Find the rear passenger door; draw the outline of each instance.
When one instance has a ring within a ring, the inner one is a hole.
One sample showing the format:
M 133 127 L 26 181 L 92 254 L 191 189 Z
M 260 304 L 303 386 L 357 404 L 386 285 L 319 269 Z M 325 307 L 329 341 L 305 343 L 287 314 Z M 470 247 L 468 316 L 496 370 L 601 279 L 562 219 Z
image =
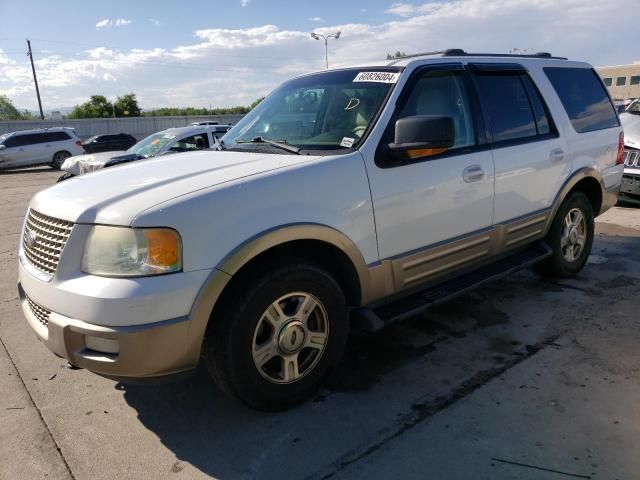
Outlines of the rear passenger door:
M 512 64 L 469 64 L 482 106 L 487 138 L 491 145 L 495 168 L 495 191 L 494 224 L 500 224 L 548 208 L 552 203 L 561 186 L 569 175 L 571 163 L 564 141 L 559 135 L 545 102 L 538 89 L 523 66 Z

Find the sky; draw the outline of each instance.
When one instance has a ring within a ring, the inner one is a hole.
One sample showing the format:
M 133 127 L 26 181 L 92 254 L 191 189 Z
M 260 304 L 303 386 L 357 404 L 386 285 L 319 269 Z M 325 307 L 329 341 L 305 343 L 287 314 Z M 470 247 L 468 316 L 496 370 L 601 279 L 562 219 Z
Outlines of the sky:
M 640 0 L 468 0 L 400 2 L 377 0 L 357 1 L 343 0 L 256 0 L 110 1 L 93 2 L 69 0 L 0 0 L 0 94 L 7 95 L 19 109 L 38 109 L 25 39 L 31 39 L 44 110 L 53 110 L 83 103 L 91 94 L 101 94 L 110 99 L 128 92 L 136 93 L 140 106 L 147 109 L 170 106 L 223 107 L 249 104 L 290 77 L 324 68 L 324 43 L 310 38 L 311 31 L 325 34 L 342 31 L 340 38 L 329 42 L 329 67 L 335 67 L 382 62 L 387 54 L 398 50 L 408 53 L 458 48 L 473 52 L 505 53 L 515 48 L 534 52 L 543 51 L 589 62 L 596 66 L 626 64 L 640 61 Z

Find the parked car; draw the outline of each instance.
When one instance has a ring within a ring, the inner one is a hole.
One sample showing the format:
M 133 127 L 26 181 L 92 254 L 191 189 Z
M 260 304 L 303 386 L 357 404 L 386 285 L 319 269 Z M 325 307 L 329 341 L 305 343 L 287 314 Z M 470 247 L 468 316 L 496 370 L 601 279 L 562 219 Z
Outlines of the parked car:
M 63 127 L 46 128 L 18 131 L 0 135 L 0 170 L 7 169 L 28 167 L 42 165 L 48 165 L 59 170 L 64 160 L 73 155 L 78 155 L 85 152 L 81 146 L 81 141 L 73 128 Z
M 177 374 L 194 369 L 203 355 L 212 377 L 226 393 L 257 409 L 280 410 L 310 398 L 340 361 L 350 327 L 373 331 L 422 311 L 482 283 L 534 264 L 546 274 L 569 278 L 585 266 L 594 238 L 594 218 L 616 203 L 622 176 L 623 134 L 614 106 L 601 80 L 589 64 L 540 54 L 531 56 L 472 54 L 453 49 L 442 53 L 404 57 L 384 65 L 324 71 L 287 80 L 222 137 L 222 150 L 197 151 L 136 162 L 37 192 L 27 211 L 19 256 L 19 292 L 27 322 L 49 349 L 81 368 L 124 380 Z
M 632 104 L 628 106 L 624 113 L 620 113 L 620 118 L 625 134 L 624 163 L 624 171 L 620 193 L 619 197 L 622 201 L 635 204 L 640 206 L 640 100 L 635 100 Z
M 82 146 L 86 153 L 95 153 L 113 151 L 121 151 L 126 150 L 136 144 L 137 140 L 132 135 L 121 133 L 117 134 L 110 134 L 98 135 L 91 137 L 82 143 Z
M 59 182 L 70 178 L 100 169 L 134 161 L 172 153 L 204 149 L 212 147 L 216 143 L 216 138 L 221 136 L 228 131 L 227 126 L 193 126 L 187 127 L 171 128 L 148 136 L 125 151 L 114 151 L 91 154 L 81 155 L 70 158 L 61 166 L 65 173 L 58 180 Z

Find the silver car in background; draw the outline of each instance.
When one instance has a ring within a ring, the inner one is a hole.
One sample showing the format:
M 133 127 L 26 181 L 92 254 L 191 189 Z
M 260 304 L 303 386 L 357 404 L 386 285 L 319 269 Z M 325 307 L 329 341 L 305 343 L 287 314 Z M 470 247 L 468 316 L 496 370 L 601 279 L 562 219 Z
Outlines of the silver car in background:
M 172 128 L 150 135 L 134 145 L 126 151 L 115 151 L 81 155 L 67 159 L 61 167 L 66 172 L 58 181 L 92 172 L 104 168 L 130 162 L 172 153 L 185 152 L 210 148 L 216 144 L 217 138 L 222 136 L 232 127 L 228 125 L 203 125 L 195 126 Z

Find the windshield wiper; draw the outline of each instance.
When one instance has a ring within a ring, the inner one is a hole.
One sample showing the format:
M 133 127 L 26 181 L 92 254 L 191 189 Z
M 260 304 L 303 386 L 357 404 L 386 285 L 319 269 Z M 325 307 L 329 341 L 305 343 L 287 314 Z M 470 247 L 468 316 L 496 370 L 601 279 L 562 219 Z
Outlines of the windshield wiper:
M 241 140 L 239 141 L 237 140 L 234 142 L 239 144 L 246 143 L 265 143 L 282 149 L 295 154 L 300 154 L 301 149 L 288 144 L 284 142 L 280 142 L 266 139 L 260 136 L 257 136 L 250 140 Z

